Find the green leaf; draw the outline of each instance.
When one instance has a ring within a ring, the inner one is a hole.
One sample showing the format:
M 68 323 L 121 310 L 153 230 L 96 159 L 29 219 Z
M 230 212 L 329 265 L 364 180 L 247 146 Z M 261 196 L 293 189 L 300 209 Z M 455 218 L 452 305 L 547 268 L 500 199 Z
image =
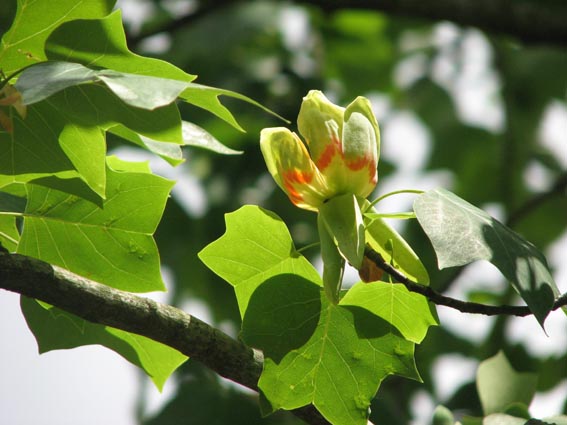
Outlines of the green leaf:
M 116 125 L 118 126 L 111 127 L 108 131 L 113 134 L 133 143 L 159 156 L 170 164 L 174 166 L 181 164 L 184 160 L 182 151 L 180 145 L 176 143 L 157 141 L 135 132 L 121 125 Z
M 180 98 L 191 104 L 195 105 L 212 113 L 232 126 L 241 131 L 245 131 L 238 123 L 231 112 L 219 101 L 219 96 L 223 95 L 241 100 L 251 104 L 288 123 L 289 121 L 250 98 L 244 95 L 232 91 L 191 83 L 187 89 L 180 95 Z
M 323 284 L 326 295 L 331 303 L 337 304 L 339 300 L 339 296 L 345 265 L 345 260 L 341 255 L 335 242 L 322 219 L 322 215 L 318 213 L 317 222 L 321 248 L 321 255 L 323 263 Z
M 555 296 L 559 293 L 544 256 L 536 247 L 483 211 L 463 200 L 454 194 L 445 190 L 439 189 L 425 193 L 417 198 L 414 204 L 414 210 L 420 224 L 431 241 L 437 255 L 439 268 L 464 265 L 477 260 L 487 260 L 497 267 L 519 293 L 542 326 L 546 317 L 553 306 Z
M 19 253 L 32 256 L 65 268 L 78 274 L 113 287 L 134 292 L 145 292 L 165 289 L 161 277 L 158 251 L 152 236 L 162 215 L 173 182 L 146 172 L 131 172 L 117 171 L 107 168 L 107 198 L 102 208 L 76 196 L 34 185 L 28 186 L 28 202 L 24 215 L 23 231 L 18 248 Z M 121 169 L 127 168 L 122 162 Z
M 18 0 L 18 8 L 12 26 L 3 36 L 0 45 L 0 66 L 7 75 L 32 63 L 45 60 L 44 45 L 46 40 L 57 26 L 71 20 L 103 17 L 112 11 L 115 0 L 91 0 L 87 1 L 67 0 L 59 0 L 55 2 L 28 0 Z M 77 37 L 83 33 L 79 32 L 72 37 Z
M 168 62 L 152 58 L 143 57 L 132 53 L 127 46 L 120 10 L 116 10 L 111 14 L 101 19 L 79 20 L 64 23 L 52 32 L 45 45 L 45 49 L 48 59 L 53 60 L 81 63 L 92 68 L 105 68 L 125 73 L 150 76 L 189 82 L 196 77 L 186 73 Z
M 361 307 L 395 326 L 405 339 L 415 343 L 420 343 L 424 338 L 429 327 L 439 324 L 435 310 L 422 295 L 410 292 L 402 285 L 392 284 L 386 282 L 358 283 L 352 287 L 341 300 L 340 305 Z
M 27 119 L 14 116 L 14 133 L 0 133 L 0 187 L 16 182 L 24 183 L 42 178 L 54 176 L 62 180 L 53 185 L 48 181 L 41 181 L 44 185 L 92 200 L 87 192 L 91 191 L 101 198 L 106 197 L 105 155 L 106 151 L 104 130 L 119 124 L 148 137 L 169 142 L 182 143 L 179 112 L 175 104 L 149 111 L 128 106 L 123 103 L 106 88 L 92 85 L 69 88 L 43 101 L 29 107 Z M 89 187 L 80 186 L 69 180 L 79 178 Z
M 410 279 L 424 285 L 429 285 L 429 277 L 427 271 L 419 258 L 402 236 L 395 230 L 382 218 L 375 218 L 373 219 L 365 218 L 366 232 L 366 241 L 372 249 L 379 253 L 386 262 L 391 264 Z
M 194 124 L 189 122 L 183 121 L 182 124 L 183 145 L 197 147 L 209 150 L 219 154 L 230 155 L 238 155 L 243 153 L 243 151 L 234 150 L 227 147 L 220 142 L 213 136 L 205 130 Z
M 454 417 L 450 410 L 445 407 L 440 405 L 441 406 L 437 406 L 434 412 L 432 423 L 432 425 L 454 425 L 455 422 Z
M 347 194 L 335 197 L 324 203 L 319 209 L 319 214 L 329 233 L 335 241 L 340 252 L 345 258 L 354 268 L 359 269 L 361 265 L 364 254 L 365 243 L 363 218 L 357 201 L 355 195 L 351 194 Z
M 376 393 L 381 382 L 386 376 L 394 374 L 420 380 L 413 358 L 414 345 L 400 336 L 391 325 L 363 309 L 352 307 L 347 308 L 330 304 L 320 290 L 317 300 L 317 284 L 303 282 L 304 289 L 294 292 L 299 285 L 294 279 L 287 280 L 287 276 L 280 276 L 277 280 L 269 281 L 260 286 L 251 299 L 244 320 L 243 336 L 247 344 L 263 349 L 265 357 L 264 370 L 259 381 L 259 387 L 273 409 L 293 409 L 312 403 L 329 422 L 340 424 L 367 424 L 370 402 Z M 276 337 L 281 330 L 286 330 L 283 338 L 301 345 L 289 351 L 291 344 L 275 343 Z M 281 298 L 287 293 L 293 293 L 297 296 Z M 321 308 L 318 312 L 315 307 L 320 303 Z M 266 324 L 275 324 L 273 328 Z M 305 305 L 304 310 L 298 307 Z
M 28 68 L 21 74 L 15 85 L 16 89 L 21 93 L 23 103 L 29 105 L 39 102 L 64 89 L 81 84 L 102 82 L 118 97 L 127 104 L 136 107 L 150 110 L 167 105 L 175 101 L 180 93 L 186 88 L 189 83 L 171 79 L 127 73 L 106 69 L 96 71 L 77 63 L 52 61 L 40 63 Z
M 520 402 L 529 405 L 536 391 L 537 379 L 537 375 L 532 373 L 520 373 L 515 371 L 510 364 L 503 352 L 499 352 L 496 356 L 490 358 L 482 362 L 479 366 L 477 373 L 477 389 L 483 409 L 485 415 L 496 413 L 504 412 L 509 405 Z
M 296 252 L 293 242 L 287 228 L 281 219 L 276 214 L 256 206 L 247 205 L 234 212 L 225 215 L 226 231 L 224 235 L 204 248 L 198 255 L 202 262 L 219 276 L 235 287 L 238 302 L 241 314 L 243 316 L 251 296 L 258 286 L 267 279 L 278 274 L 292 272 L 303 276 L 320 285 L 320 277 L 308 261 Z
M 187 357 L 176 350 L 148 338 L 113 328 L 89 322 L 69 313 L 52 306 L 41 305 L 35 300 L 21 296 L 21 307 L 27 323 L 35 337 L 38 344 L 39 352 L 43 353 L 59 349 L 67 349 L 87 345 L 102 345 L 116 352 L 128 361 L 144 370 L 149 376 L 160 391 L 168 377 L 172 374 L 175 369 L 187 360 Z
M 20 236 L 16 224 L 16 217 L 11 216 L 7 215 L 2 215 L 0 212 L 0 245 L 4 248 L 10 252 L 15 252 Z

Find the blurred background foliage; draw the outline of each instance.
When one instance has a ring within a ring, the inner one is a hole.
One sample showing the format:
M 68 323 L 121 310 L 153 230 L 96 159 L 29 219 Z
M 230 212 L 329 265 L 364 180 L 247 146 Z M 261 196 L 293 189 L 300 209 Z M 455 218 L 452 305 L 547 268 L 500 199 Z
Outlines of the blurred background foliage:
M 508 36 L 492 36 L 472 27 L 460 27 L 452 23 L 395 17 L 372 11 L 339 10 L 328 14 L 319 7 L 281 2 L 202 2 L 179 0 L 121 0 L 131 50 L 170 61 L 190 73 L 199 75 L 198 82 L 244 93 L 292 121 L 294 127 L 302 97 L 311 89 L 322 89 L 333 101 L 345 105 L 360 94 L 371 98 L 382 130 L 382 152 L 376 196 L 396 189 L 445 187 L 508 223 L 546 253 L 566 238 L 567 108 L 565 102 L 567 72 L 565 47 L 522 43 Z M 183 118 L 201 125 L 228 146 L 245 151 L 241 156 L 225 157 L 198 150 L 186 150 L 186 162 L 173 172 L 161 163 L 153 168 L 180 180 L 157 234 L 163 264 L 169 277 L 170 302 L 185 308 L 233 335 L 237 335 L 239 316 L 232 288 L 205 268 L 195 254 L 224 232 L 224 214 L 250 202 L 275 211 L 288 224 L 298 248 L 316 241 L 315 215 L 293 207 L 267 174 L 258 145 L 259 131 L 265 127 L 286 125 L 253 107 L 229 99 L 225 101 L 247 132 L 241 134 L 216 118 L 188 105 L 181 105 Z M 540 372 L 539 391 L 567 386 L 567 342 L 559 340 L 560 348 L 532 350 L 528 341 L 510 337 L 511 320 L 523 320 L 521 326 L 531 319 L 473 318 L 484 322 L 480 333 L 467 329 L 470 316 L 461 315 L 460 323 L 441 315 L 442 326 L 432 330 L 415 353 L 424 384 L 390 377 L 382 386 L 372 406 L 372 421 L 384 424 L 407 424 L 440 403 L 461 414 L 482 415 L 471 372 L 480 361 L 503 349 L 517 369 Z M 233 387 L 192 361 L 178 371 L 176 395 L 158 412 L 147 416 L 141 396 L 139 418 L 145 424 L 213 424 L 298 423 L 291 415 L 279 414 L 261 421 L 255 396 Z M 399 225 L 430 271 L 433 287 L 467 299 L 498 304 L 518 301 L 502 280 L 484 269 L 438 271 L 429 243 L 416 224 L 410 222 Z M 411 197 L 380 206 L 384 211 L 409 210 Z M 564 273 L 558 284 L 563 293 L 567 288 Z M 317 263 L 317 248 L 306 252 Z M 564 316 L 559 328 L 567 335 Z M 450 368 L 451 358 L 459 366 Z

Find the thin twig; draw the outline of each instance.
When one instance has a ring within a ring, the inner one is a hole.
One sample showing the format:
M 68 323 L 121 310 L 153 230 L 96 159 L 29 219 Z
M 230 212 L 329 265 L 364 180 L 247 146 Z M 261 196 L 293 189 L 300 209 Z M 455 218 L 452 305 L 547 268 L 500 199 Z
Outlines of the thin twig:
M 442 305 L 467 313 L 481 314 L 490 316 L 497 315 L 510 315 L 522 317 L 534 314 L 527 306 L 512 306 L 508 305 L 494 306 L 460 300 L 445 296 L 437 292 L 430 287 L 418 283 L 411 280 L 398 270 L 386 262 L 384 260 L 378 252 L 367 246 L 365 250 L 365 256 L 387 273 L 391 276 L 399 283 L 403 284 L 409 291 L 421 294 L 436 305 Z M 551 310 L 555 310 L 563 306 L 567 305 L 567 292 L 556 299 L 556 300 Z

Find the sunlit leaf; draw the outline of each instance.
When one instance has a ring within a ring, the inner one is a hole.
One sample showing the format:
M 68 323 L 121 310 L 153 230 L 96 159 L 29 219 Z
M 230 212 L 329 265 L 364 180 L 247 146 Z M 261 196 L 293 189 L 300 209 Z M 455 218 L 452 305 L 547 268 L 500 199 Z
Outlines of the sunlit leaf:
M 251 104 L 279 118 L 284 121 L 290 123 L 286 119 L 282 117 L 255 101 L 246 96 L 232 91 L 191 83 L 187 89 L 182 93 L 180 97 L 187 102 L 206 110 L 212 113 L 240 131 L 245 131 L 238 123 L 231 112 L 220 102 L 219 97 L 220 95 L 234 98 Z
M 224 235 L 204 248 L 199 254 L 199 258 L 214 272 L 235 287 L 239 307 L 242 316 L 246 310 L 250 298 L 258 286 L 270 277 L 283 273 L 293 273 L 301 275 L 313 282 L 321 284 L 319 275 L 307 260 L 296 252 L 289 231 L 281 219 L 276 214 L 256 206 L 243 206 L 237 211 L 225 215 L 226 231 Z
M 61 61 L 81 63 L 91 68 L 105 68 L 120 72 L 164 78 L 188 82 L 196 77 L 186 73 L 172 64 L 158 59 L 145 57 L 132 53 L 127 46 L 120 10 L 116 10 L 109 15 L 100 19 L 76 20 L 62 24 L 50 35 L 46 42 L 45 51 L 48 59 Z
M 387 223 L 384 219 L 379 217 L 370 219 L 366 217 L 365 220 L 366 230 L 365 235 L 367 244 L 374 250 L 380 254 L 387 264 L 391 264 L 410 279 L 424 285 L 429 285 L 429 277 L 426 269 L 417 255 L 401 235 Z
M 415 343 L 420 343 L 424 338 L 430 326 L 438 324 L 437 316 L 434 308 L 423 295 L 410 292 L 402 285 L 378 282 L 370 283 L 357 283 L 349 290 L 340 302 L 340 306 L 354 306 L 363 308 L 392 324 L 406 339 Z
M 117 171 L 107 168 L 107 198 L 102 208 L 76 196 L 34 185 L 28 186 L 28 202 L 24 215 L 23 231 L 17 251 L 65 268 L 78 274 L 113 287 L 134 292 L 146 292 L 164 289 L 160 271 L 159 255 L 152 236 L 162 215 L 172 182 L 146 172 L 131 172 Z
M 29 0 L 18 0 L 18 6 L 13 25 L 3 36 L 0 45 L 0 63 L 2 63 L 2 70 L 8 75 L 19 69 L 39 61 L 45 60 L 44 45 L 46 40 L 57 26 L 71 20 L 80 19 L 100 18 L 111 12 L 116 0 L 91 0 L 87 1 L 67 0 L 58 0 L 56 4 L 52 2 Z M 73 37 L 78 37 L 82 33 L 76 33 Z

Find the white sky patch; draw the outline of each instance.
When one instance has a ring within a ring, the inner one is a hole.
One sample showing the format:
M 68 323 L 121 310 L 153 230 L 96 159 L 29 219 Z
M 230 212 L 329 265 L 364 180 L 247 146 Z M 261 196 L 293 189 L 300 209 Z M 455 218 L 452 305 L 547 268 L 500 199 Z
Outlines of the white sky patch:
M 563 404 L 567 397 L 567 380 L 563 380 L 561 383 L 551 390 L 544 393 L 537 393 L 531 403 L 529 409 L 531 415 L 536 418 L 544 418 L 557 415 L 563 413 Z
M 540 125 L 538 136 L 543 146 L 550 150 L 558 159 L 560 164 L 567 169 L 567 103 L 556 100 L 552 100 L 545 111 L 543 119 Z
M 434 43 L 439 48 L 439 52 L 433 63 L 431 78 L 451 93 L 456 105 L 459 116 L 464 123 L 481 127 L 494 132 L 501 132 L 504 127 L 504 113 L 503 104 L 500 94 L 500 82 L 497 74 L 492 66 L 492 50 L 486 38 L 480 31 L 469 29 L 462 31 L 451 24 L 444 23 L 436 26 L 434 33 Z M 461 42 L 457 43 L 459 34 L 462 38 Z
M 50 424 L 70 424 L 93 425 L 116 423 L 127 425 L 135 425 L 134 411 L 137 391 L 136 368 L 114 352 L 104 347 L 92 345 L 68 350 L 58 350 L 39 355 L 34 337 L 28 329 L 19 307 L 19 295 L 3 291 L 0 295 L 0 340 L 10 342 L 3 343 L 0 352 L 0 375 L 2 379 L 0 387 L 0 408 L 3 424 L 25 424 L 44 423 L 47 418 Z
M 442 403 L 446 401 L 464 384 L 475 381 L 475 377 L 478 366 L 478 360 L 465 357 L 459 354 L 449 354 L 439 356 L 434 362 L 432 366 L 434 385 L 437 399 Z
M 524 171 L 523 176 L 523 180 L 527 188 L 534 192 L 541 192 L 549 190 L 554 178 L 552 174 L 548 168 L 544 166 L 538 161 L 532 160 L 528 164 Z
M 427 425 L 431 424 L 432 415 L 436 406 L 435 402 L 429 393 L 424 390 L 418 390 L 412 398 L 410 402 L 410 410 L 412 414 L 412 419 L 409 425 Z
M 128 26 L 132 34 L 138 34 L 143 24 L 155 11 L 155 5 L 150 0 L 118 0 L 114 9 L 122 9 L 122 19 Z

